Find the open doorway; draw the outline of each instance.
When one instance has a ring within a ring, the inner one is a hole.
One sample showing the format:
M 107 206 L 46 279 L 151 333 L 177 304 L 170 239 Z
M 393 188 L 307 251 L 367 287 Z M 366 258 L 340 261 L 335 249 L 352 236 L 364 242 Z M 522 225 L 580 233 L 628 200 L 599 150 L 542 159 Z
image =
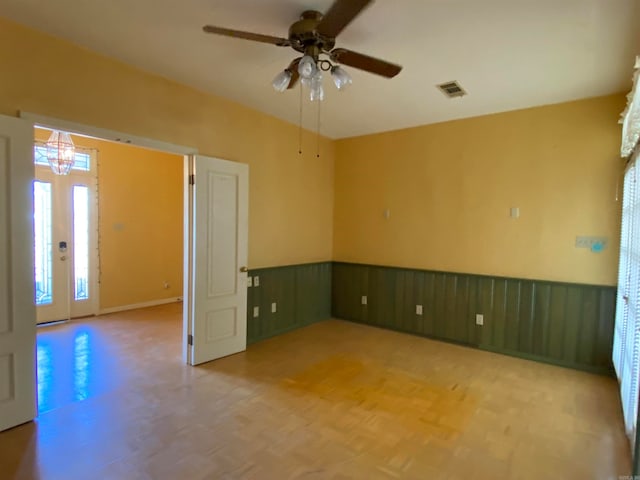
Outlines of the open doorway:
M 54 175 L 43 157 L 44 143 L 51 133 L 49 129 L 36 128 L 34 151 L 35 174 L 34 193 L 35 276 L 36 304 L 38 310 L 38 323 L 113 312 L 179 301 L 183 293 L 183 176 L 184 160 L 182 156 L 84 136 L 70 135 L 76 147 L 76 162 L 69 175 Z M 83 308 L 73 304 L 93 299 L 93 305 Z M 46 311 L 54 308 L 57 313 L 51 314 Z
M 38 405 L 40 413 L 103 392 L 118 377 L 117 364 L 99 357 L 117 349 L 114 340 L 107 340 L 104 329 L 95 323 L 105 320 L 101 315 L 182 302 L 183 286 L 183 188 L 184 156 L 85 136 L 71 135 L 76 151 L 74 164 L 68 175 L 55 175 L 48 164 L 45 143 L 52 133 L 50 129 L 34 128 L 34 285 L 37 321 L 40 326 L 37 335 Z M 181 344 L 182 306 L 177 306 L 155 312 L 168 327 L 171 335 L 160 336 L 158 340 L 167 343 L 167 350 L 174 350 Z M 123 315 L 118 322 L 111 321 L 111 329 L 121 329 L 120 338 L 134 331 L 131 322 L 139 321 L 140 315 Z M 62 325 L 57 322 L 74 319 L 73 325 Z M 96 382 L 93 376 L 101 376 L 102 382 Z M 173 312 L 169 319 L 165 312 Z M 119 335 L 111 331 L 113 339 Z

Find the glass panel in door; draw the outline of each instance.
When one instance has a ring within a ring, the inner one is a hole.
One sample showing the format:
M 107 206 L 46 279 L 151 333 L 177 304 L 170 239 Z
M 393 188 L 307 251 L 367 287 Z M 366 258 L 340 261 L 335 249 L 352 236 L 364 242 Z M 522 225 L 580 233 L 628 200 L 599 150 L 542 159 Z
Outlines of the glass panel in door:
M 74 301 L 89 300 L 89 233 L 90 229 L 89 220 L 89 187 L 82 185 L 73 185 L 73 263 Z
M 34 181 L 34 228 L 35 250 L 35 300 L 36 306 L 50 305 L 53 300 L 52 255 L 52 227 L 51 223 L 52 211 L 52 192 L 51 183 L 38 181 Z

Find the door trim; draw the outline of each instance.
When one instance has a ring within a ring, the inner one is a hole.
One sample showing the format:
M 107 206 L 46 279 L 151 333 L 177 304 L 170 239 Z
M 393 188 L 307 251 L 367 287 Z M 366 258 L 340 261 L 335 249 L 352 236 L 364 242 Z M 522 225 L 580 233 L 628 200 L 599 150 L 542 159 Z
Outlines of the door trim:
M 195 154 L 184 156 L 184 177 L 186 180 L 183 192 L 184 197 L 183 206 L 183 247 L 184 251 L 183 260 L 183 318 L 182 359 L 185 364 L 192 365 L 193 361 L 193 354 L 190 342 L 193 338 L 192 323 L 193 300 L 191 294 L 193 288 L 195 272 L 193 268 L 194 247 L 192 243 L 193 239 L 192 233 L 194 226 L 192 215 L 194 204 L 194 185 L 190 182 L 194 173 L 194 160 Z
M 133 135 L 117 131 L 74 122 L 52 117 L 45 116 L 29 112 L 20 111 L 18 117 L 31 121 L 34 125 L 51 129 L 63 130 L 68 132 L 131 145 L 180 155 L 198 154 L 198 150 L 193 147 L 183 146 L 162 141 Z

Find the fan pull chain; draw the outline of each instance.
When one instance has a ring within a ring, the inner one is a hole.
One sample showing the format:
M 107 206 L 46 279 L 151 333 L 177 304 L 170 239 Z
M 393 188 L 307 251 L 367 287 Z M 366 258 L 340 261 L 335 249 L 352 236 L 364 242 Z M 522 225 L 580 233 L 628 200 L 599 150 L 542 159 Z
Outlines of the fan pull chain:
M 303 106 L 303 87 L 302 83 L 300 83 L 299 88 L 300 92 L 299 107 L 299 152 L 298 152 L 301 156 L 302 152 L 302 128 Z
M 316 142 L 317 142 L 316 149 L 316 157 L 320 159 L 320 129 L 321 109 L 321 105 L 322 101 L 318 98 L 317 121 Z

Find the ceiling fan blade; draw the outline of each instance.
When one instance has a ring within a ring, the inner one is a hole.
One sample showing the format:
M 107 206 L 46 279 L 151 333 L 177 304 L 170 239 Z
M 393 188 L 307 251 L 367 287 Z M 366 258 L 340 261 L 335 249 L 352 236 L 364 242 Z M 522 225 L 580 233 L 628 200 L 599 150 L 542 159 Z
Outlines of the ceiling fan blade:
M 316 29 L 319 34 L 326 37 L 334 38 L 373 0 L 336 0 L 323 17 Z
M 401 66 L 390 63 L 383 60 L 372 57 L 345 49 L 340 48 L 332 50 L 331 54 L 331 59 L 339 63 L 389 78 L 396 76 L 402 69 Z
M 298 65 L 301 59 L 301 57 L 299 57 L 292 61 L 287 69 L 288 70 L 290 71 L 292 76 L 289 84 L 287 88 L 290 89 L 294 88 L 299 78 Z
M 290 42 L 288 39 L 253 33 L 235 30 L 219 27 L 209 25 L 205 25 L 202 30 L 207 33 L 217 34 L 237 38 L 249 40 L 281 46 L 290 46 Z

